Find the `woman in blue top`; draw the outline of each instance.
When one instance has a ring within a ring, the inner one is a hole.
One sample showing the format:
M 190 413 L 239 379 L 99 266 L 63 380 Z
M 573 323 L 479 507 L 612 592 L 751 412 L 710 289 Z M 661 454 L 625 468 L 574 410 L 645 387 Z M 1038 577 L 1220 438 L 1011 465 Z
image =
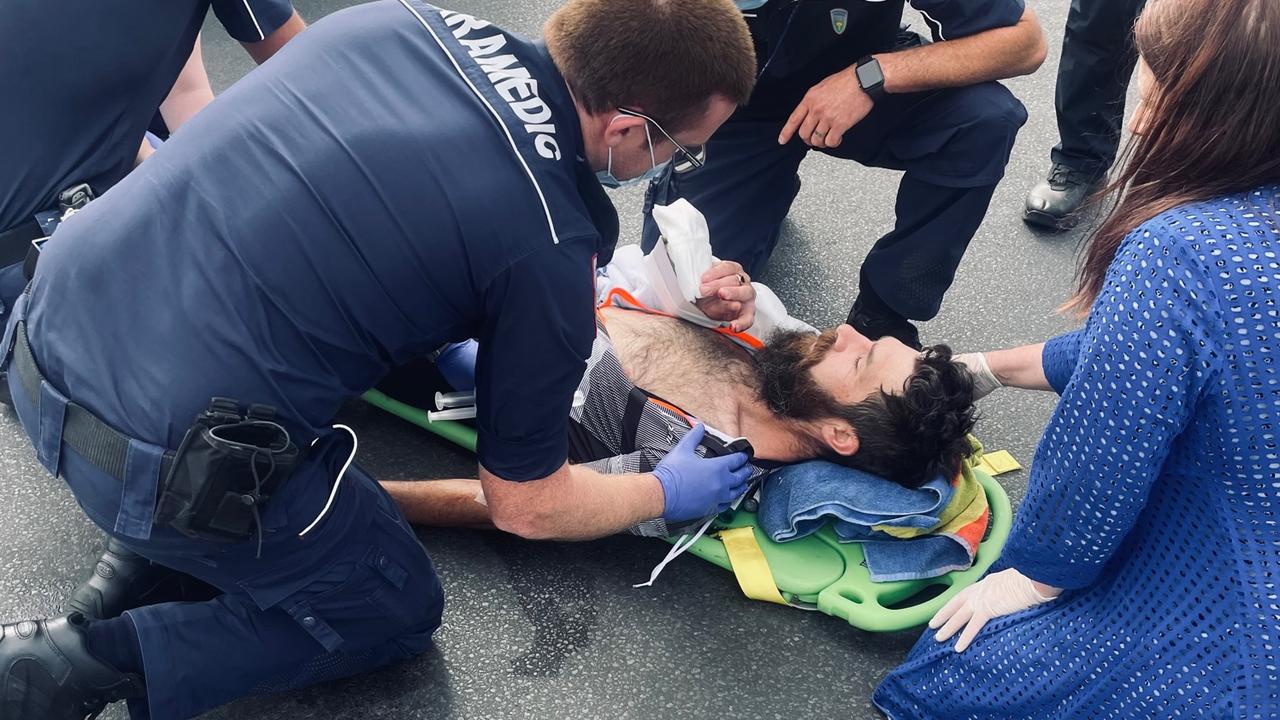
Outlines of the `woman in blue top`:
M 907 659 L 878 686 L 873 700 L 890 718 L 1280 718 L 1280 304 L 1280 3 L 1275 0 L 1152 0 L 1136 27 L 1142 104 L 1135 114 L 1129 161 L 1112 187 L 1117 201 L 1089 243 L 1070 310 L 1088 314 L 1083 329 L 1042 344 L 972 358 L 990 383 L 1055 390 L 1062 396 L 1036 453 L 1028 492 L 997 570 L 958 595 L 939 613 Z

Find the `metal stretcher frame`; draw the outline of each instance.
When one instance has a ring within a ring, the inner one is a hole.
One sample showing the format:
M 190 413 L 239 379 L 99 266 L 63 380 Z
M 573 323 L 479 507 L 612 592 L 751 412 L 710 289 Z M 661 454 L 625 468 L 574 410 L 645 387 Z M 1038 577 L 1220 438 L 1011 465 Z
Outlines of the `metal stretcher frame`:
M 712 532 L 695 543 L 688 552 L 726 570 L 734 570 L 727 551 L 715 532 L 727 528 L 751 527 L 783 599 L 794 608 L 819 611 L 844 620 L 854 627 L 873 632 L 895 632 L 924 625 L 955 593 L 979 579 L 998 557 L 1011 529 L 1013 513 L 1006 492 L 990 474 L 976 467 L 973 471 L 986 492 L 992 520 L 971 568 L 929 579 L 873 583 L 864 562 L 862 546 L 856 543 L 841 543 L 829 525 L 811 536 L 784 543 L 773 543 L 758 527 L 755 514 L 739 509 L 731 517 L 718 521 Z M 453 421 L 430 422 L 424 410 L 402 403 L 374 389 L 364 395 L 365 401 L 471 451 L 476 451 L 475 428 Z

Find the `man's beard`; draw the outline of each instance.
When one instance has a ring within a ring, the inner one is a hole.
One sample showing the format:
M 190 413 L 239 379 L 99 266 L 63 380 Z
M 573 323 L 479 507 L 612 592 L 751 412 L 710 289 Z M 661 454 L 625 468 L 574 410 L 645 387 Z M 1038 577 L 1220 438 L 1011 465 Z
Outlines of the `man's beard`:
M 818 335 L 800 331 L 780 331 L 773 336 L 770 343 L 755 356 L 757 373 L 760 381 L 761 399 L 776 416 L 796 420 L 811 420 L 833 415 L 832 408 L 837 404 L 834 398 L 814 381 L 811 370 L 833 346 L 836 339 L 836 329 L 829 329 Z

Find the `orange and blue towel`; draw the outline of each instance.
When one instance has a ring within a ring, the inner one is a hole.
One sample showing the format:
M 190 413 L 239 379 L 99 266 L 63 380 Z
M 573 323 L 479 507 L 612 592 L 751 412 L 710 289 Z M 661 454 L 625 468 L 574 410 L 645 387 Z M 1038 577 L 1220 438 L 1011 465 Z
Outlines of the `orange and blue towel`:
M 931 578 L 970 567 L 991 519 L 985 491 L 972 472 L 972 464 L 981 458 L 980 450 L 975 460 L 966 462 L 962 471 L 950 480 L 939 477 L 917 489 L 907 489 L 887 479 L 825 461 L 813 461 L 784 467 L 771 474 L 764 482 L 759 513 L 760 527 L 775 542 L 785 542 L 811 534 L 829 523 L 841 541 L 862 543 L 870 577 L 877 582 Z

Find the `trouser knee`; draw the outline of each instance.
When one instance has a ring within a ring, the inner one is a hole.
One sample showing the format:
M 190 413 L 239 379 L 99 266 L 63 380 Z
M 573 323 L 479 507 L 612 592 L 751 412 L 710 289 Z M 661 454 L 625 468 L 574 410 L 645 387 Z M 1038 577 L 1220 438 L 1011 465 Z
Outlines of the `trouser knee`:
M 1028 118 L 1025 107 L 1008 89 L 998 83 L 989 82 L 960 89 L 948 97 L 935 108 L 947 122 L 933 126 L 933 132 L 916 140 L 918 150 L 928 153 L 909 161 L 907 171 L 921 179 L 942 186 L 964 188 L 994 185 L 1002 178 L 1018 133 Z
M 993 151 L 1002 151 L 1006 154 L 1011 150 L 1018 132 L 1028 119 L 1028 114 L 1022 102 L 1000 83 L 990 82 L 973 87 L 973 116 L 971 122 L 971 132 L 975 134 L 978 142 L 986 144 Z
M 384 547 L 391 565 L 396 569 L 386 574 L 392 585 L 383 596 L 381 603 L 391 611 L 386 616 L 388 621 L 381 630 L 386 640 L 397 640 L 410 652 L 421 652 L 429 647 L 431 636 L 441 623 L 444 600 L 442 585 L 429 557 L 403 519 L 389 520 L 396 527 L 386 528 L 396 533 L 403 542 Z

